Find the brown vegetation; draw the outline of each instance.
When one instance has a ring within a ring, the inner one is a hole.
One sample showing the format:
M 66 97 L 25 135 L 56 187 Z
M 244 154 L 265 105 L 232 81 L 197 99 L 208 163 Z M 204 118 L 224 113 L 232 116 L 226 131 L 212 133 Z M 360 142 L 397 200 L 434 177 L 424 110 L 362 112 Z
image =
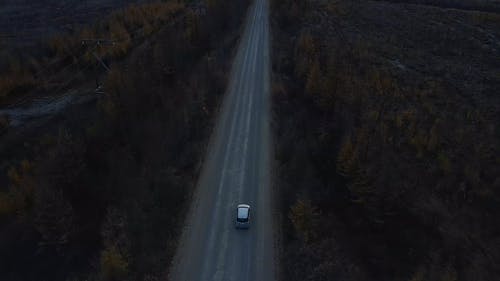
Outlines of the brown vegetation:
M 8 69 L 5 73 L 0 76 L 0 100 L 5 98 L 13 94 L 29 90 L 33 88 L 36 84 L 35 79 L 30 71 L 26 69 L 21 69 L 24 67 L 20 65 L 20 62 L 13 59 L 12 58 L 9 64 Z
M 41 88 L 47 87 L 47 81 L 51 81 L 58 74 L 57 80 L 67 80 L 72 76 L 64 72 L 69 67 L 77 68 L 97 64 L 93 53 L 97 54 L 102 60 L 109 61 L 123 58 L 129 51 L 132 46 L 136 46 L 149 36 L 167 24 L 172 24 L 177 14 L 184 9 L 184 3 L 180 1 L 167 1 L 165 2 L 156 2 L 137 5 L 131 5 L 112 14 L 104 20 L 70 34 L 57 35 L 49 40 L 43 48 L 45 52 L 35 57 L 26 57 L 22 54 L 19 59 L 10 59 L 10 63 L 5 66 L 0 65 L 0 103 L 6 103 L 14 98 L 24 94 L 36 87 Z M 112 42 L 97 45 L 92 41 L 84 45 L 83 40 L 98 39 L 112 40 Z M 15 54 L 7 54 L 2 57 L 15 57 Z
M 278 91 L 274 95 L 278 140 L 277 153 L 280 166 L 282 209 L 290 214 L 284 224 L 286 237 L 283 256 L 284 275 L 286 280 L 492 280 L 498 276 L 499 247 L 497 234 L 500 226 L 493 219 L 499 215 L 500 192 L 499 134 L 496 124 L 500 122 L 498 97 L 493 94 L 499 90 L 498 63 L 491 62 L 498 56 L 498 39 L 482 44 L 488 36 L 499 36 L 500 22 L 486 22 L 476 29 L 478 12 L 444 11 L 434 8 L 366 1 L 359 2 L 337 1 L 325 4 L 311 1 L 277 0 L 273 2 L 274 26 L 274 69 Z M 451 34 L 443 36 L 447 29 L 453 30 Z M 299 15 L 294 7 L 301 7 Z

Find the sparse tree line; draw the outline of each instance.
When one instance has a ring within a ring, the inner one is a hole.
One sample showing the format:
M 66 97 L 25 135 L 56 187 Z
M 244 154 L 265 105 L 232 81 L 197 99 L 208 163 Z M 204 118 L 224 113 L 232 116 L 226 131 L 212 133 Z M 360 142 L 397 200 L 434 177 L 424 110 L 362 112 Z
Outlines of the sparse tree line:
M 45 93 L 56 90 L 60 84 L 72 78 L 76 72 L 93 70 L 97 62 L 94 54 L 106 61 L 118 60 L 128 54 L 131 48 L 138 45 L 146 38 L 157 31 L 163 26 L 179 19 L 179 12 L 186 8 L 183 1 L 171 0 L 173 1 L 161 1 L 137 5 L 132 5 L 114 12 L 104 19 L 67 34 L 59 34 L 40 42 L 36 49 L 29 53 L 24 50 L 17 52 L 9 48 L 0 53 L 0 104 L 6 104 L 30 91 Z M 95 39 L 105 40 L 106 44 L 97 45 Z M 92 40 L 87 44 L 83 44 L 83 40 Z M 79 82 L 85 79 L 81 76 Z
M 336 21 L 345 16 L 357 16 L 348 13 L 352 6 L 344 1 L 329 2 L 325 4 L 299 0 L 273 0 L 272 4 L 273 24 L 273 68 L 274 72 L 273 97 L 276 122 L 279 197 L 281 210 L 286 214 L 282 220 L 284 243 L 282 254 L 282 274 L 284 280 L 491 280 L 498 274 L 499 247 L 496 235 L 500 228 L 495 218 L 499 215 L 500 176 L 498 125 L 498 112 L 487 105 L 470 104 L 461 91 L 445 81 L 432 78 L 408 82 L 386 67 L 375 62 L 374 53 L 363 40 L 347 39 L 340 29 L 336 36 L 327 36 L 325 22 L 319 24 L 313 9 L 327 10 Z
M 438 0 L 440 1 L 432 0 L 389 0 L 390 2 L 401 3 L 406 3 L 426 5 L 437 6 L 437 7 L 470 10 L 475 10 L 489 12 L 493 12 L 497 13 L 500 12 L 500 6 L 497 2 L 490 0 Z
M 34 158 L 13 163 L 7 173 L 8 183 L 0 189 L 0 280 L 165 280 L 187 206 L 220 97 L 224 91 L 231 55 L 248 2 L 215 0 L 207 3 L 202 13 L 175 2 L 180 7 L 175 11 L 183 18 L 173 24 L 166 22 L 132 56 L 114 64 L 104 83 L 105 94 L 97 103 L 96 118 L 88 122 L 60 128 L 58 134 L 46 134 L 37 139 L 26 140 Z

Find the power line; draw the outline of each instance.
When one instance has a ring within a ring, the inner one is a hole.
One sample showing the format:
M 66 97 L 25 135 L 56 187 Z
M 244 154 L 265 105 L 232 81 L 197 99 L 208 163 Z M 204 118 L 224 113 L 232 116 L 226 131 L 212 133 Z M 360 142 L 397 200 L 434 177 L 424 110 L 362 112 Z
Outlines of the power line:
M 95 58 L 97 60 L 97 64 L 99 64 L 108 72 L 112 71 L 109 67 L 103 60 L 95 51 L 98 47 L 107 46 L 114 46 L 116 43 L 116 41 L 111 39 L 105 39 L 99 38 L 101 39 L 83 39 L 82 41 L 82 45 L 92 45 L 93 43 L 94 48 L 90 52 Z M 102 87 L 102 86 L 99 81 L 99 73 L 97 68 L 95 69 L 96 81 L 96 92 L 100 91 Z
M 41 69 L 34 74 L 34 77 L 38 79 L 43 79 L 42 75 L 48 72 L 52 67 L 58 63 L 71 57 L 73 58 L 73 63 L 56 70 L 59 74 L 80 63 L 83 57 L 90 52 L 96 60 L 98 65 L 101 65 L 108 73 L 111 69 L 105 62 L 95 51 L 97 48 L 105 46 L 112 46 L 130 40 L 126 39 L 117 40 L 102 38 L 86 38 L 81 40 L 82 46 L 94 46 L 90 51 L 85 51 L 81 54 L 75 54 L 68 49 L 64 49 L 68 54 L 52 61 L 47 64 Z M 90 63 L 78 71 L 78 72 L 54 91 L 56 93 L 62 90 L 78 77 L 82 71 L 87 70 L 91 65 Z M 144 26 L 128 33 L 131 39 L 140 40 L 146 37 L 144 33 L 145 28 Z M 187 17 L 184 15 L 172 15 L 172 20 L 167 23 L 167 26 L 173 26 Z M 99 82 L 99 73 L 96 67 L 96 92 L 103 88 L 102 87 Z M 55 74 L 45 80 L 45 83 L 50 83 L 56 78 Z M 28 98 L 26 97 L 15 104 L 10 105 L 9 107 L 18 105 L 24 103 Z M 3 36 L 6 37 L 12 37 L 10 36 Z

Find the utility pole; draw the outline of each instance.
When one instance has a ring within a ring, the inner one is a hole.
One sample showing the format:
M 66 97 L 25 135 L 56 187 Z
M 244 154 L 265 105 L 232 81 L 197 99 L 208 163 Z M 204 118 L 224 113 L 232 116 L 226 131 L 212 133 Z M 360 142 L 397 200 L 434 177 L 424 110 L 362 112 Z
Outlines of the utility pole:
M 99 75 L 98 66 L 101 65 L 108 73 L 110 70 L 109 66 L 103 61 L 103 59 L 94 51 L 98 48 L 102 46 L 114 46 L 115 44 L 115 40 L 105 39 L 83 39 L 82 41 L 82 45 L 87 46 L 93 46 L 93 49 L 90 51 L 92 54 L 96 59 L 96 66 L 95 70 L 96 80 L 96 88 L 95 92 L 100 94 L 105 93 L 101 91 L 102 87 L 102 86 L 99 82 Z

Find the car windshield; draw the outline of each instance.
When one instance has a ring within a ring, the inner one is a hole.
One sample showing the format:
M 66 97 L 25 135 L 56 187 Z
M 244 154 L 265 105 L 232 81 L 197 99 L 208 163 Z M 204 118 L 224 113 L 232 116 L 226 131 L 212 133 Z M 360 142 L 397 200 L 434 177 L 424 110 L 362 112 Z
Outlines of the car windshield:
M 240 222 L 246 222 L 248 221 L 248 217 L 249 209 L 247 208 L 238 208 L 237 215 L 237 221 Z

